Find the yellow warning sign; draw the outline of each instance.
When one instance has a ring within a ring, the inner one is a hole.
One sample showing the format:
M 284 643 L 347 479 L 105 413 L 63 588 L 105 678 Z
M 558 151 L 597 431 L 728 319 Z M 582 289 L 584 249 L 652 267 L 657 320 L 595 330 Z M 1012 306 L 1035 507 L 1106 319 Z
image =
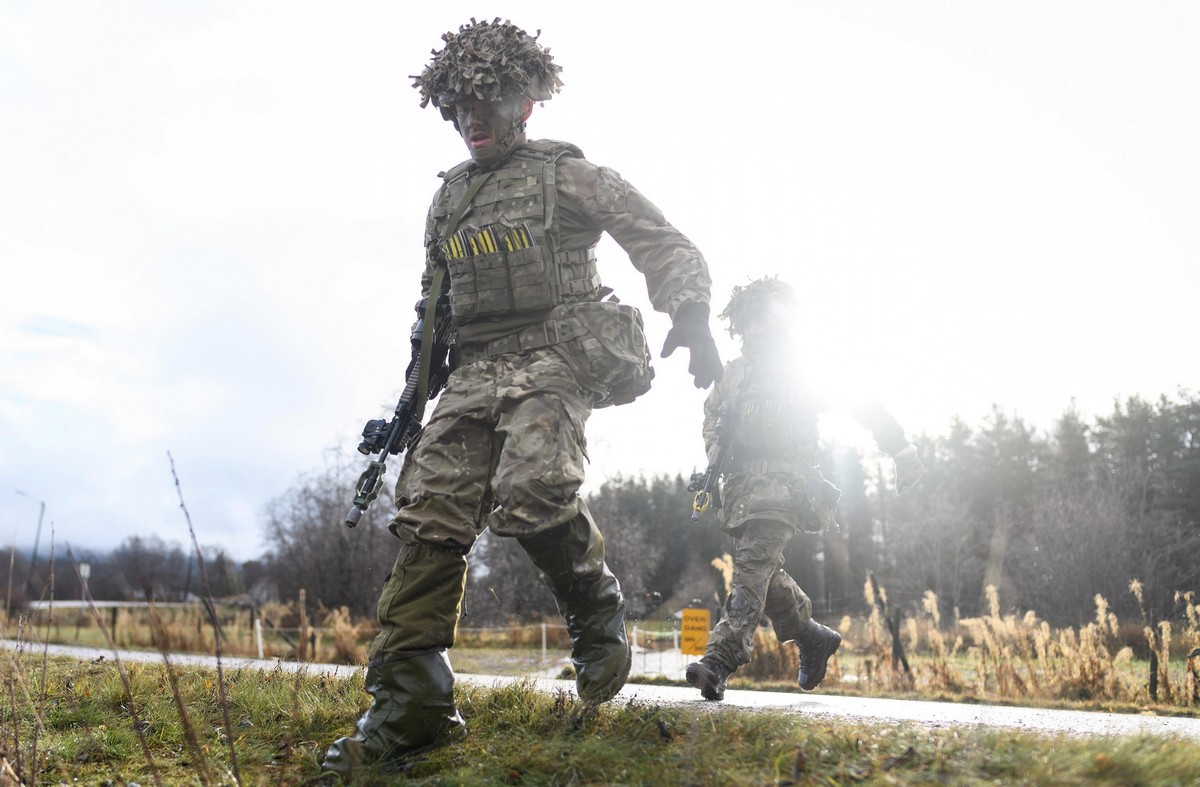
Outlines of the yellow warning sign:
M 681 652 L 685 655 L 704 656 L 710 629 L 710 613 L 708 609 L 698 609 L 688 608 L 682 610 L 682 623 Z

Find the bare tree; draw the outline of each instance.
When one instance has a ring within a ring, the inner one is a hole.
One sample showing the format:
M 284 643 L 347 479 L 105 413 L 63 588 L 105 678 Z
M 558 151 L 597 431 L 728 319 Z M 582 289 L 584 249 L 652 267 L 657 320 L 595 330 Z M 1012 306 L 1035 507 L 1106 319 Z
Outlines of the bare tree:
M 352 529 L 344 526 L 344 518 L 353 498 L 357 473 L 345 462 L 334 462 L 321 470 L 303 477 L 290 489 L 272 501 L 266 509 L 266 535 L 270 548 L 264 560 L 267 566 L 265 573 L 276 583 L 281 597 L 296 598 L 302 588 L 310 605 L 327 607 L 346 606 L 357 615 L 371 616 L 382 585 L 394 562 L 399 542 L 385 527 L 394 509 L 383 497 L 374 504 L 357 527 Z

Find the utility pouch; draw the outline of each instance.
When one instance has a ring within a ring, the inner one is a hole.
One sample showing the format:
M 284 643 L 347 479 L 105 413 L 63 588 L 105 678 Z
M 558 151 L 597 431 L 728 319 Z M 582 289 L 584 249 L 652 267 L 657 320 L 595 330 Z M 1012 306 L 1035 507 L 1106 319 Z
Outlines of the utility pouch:
M 640 312 L 635 307 L 610 300 L 564 304 L 551 311 L 550 320 L 560 320 L 568 325 L 567 336 L 575 333 L 576 337 L 558 345 L 580 384 L 595 392 L 595 408 L 629 403 L 650 389 L 654 371 L 650 364 L 650 353 Z
M 819 468 L 807 466 L 799 473 L 792 486 L 792 496 L 799 515 L 800 528 L 805 532 L 816 533 L 840 529 L 836 519 L 836 510 L 841 494 L 839 489 L 821 474 Z

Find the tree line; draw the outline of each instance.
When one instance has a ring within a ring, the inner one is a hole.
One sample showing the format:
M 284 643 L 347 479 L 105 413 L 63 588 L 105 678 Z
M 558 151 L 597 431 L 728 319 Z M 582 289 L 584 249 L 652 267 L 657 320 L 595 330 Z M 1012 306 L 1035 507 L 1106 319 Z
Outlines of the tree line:
M 785 555 L 786 567 L 811 596 L 819 617 L 866 613 L 864 582 L 869 575 L 887 590 L 892 607 L 917 611 L 927 590 L 936 593 L 944 619 L 975 616 L 987 610 L 985 587 L 996 587 L 1004 610 L 1033 611 L 1054 625 L 1077 625 L 1093 618 L 1097 593 L 1120 615 L 1155 622 L 1178 614 L 1177 591 L 1200 591 L 1200 399 L 1188 392 L 1152 401 L 1136 397 L 1115 403 L 1112 413 L 1088 422 L 1071 408 L 1043 433 L 997 407 L 975 427 L 955 418 L 946 435 L 913 438 L 928 472 L 916 487 L 896 495 L 887 458 L 835 445 L 823 447 L 822 470 L 841 490 L 838 530 L 794 537 Z M 345 607 L 358 616 L 372 616 L 380 588 L 392 565 L 399 542 L 385 529 L 392 510 L 386 498 L 379 499 L 356 529 L 342 525 L 360 467 L 357 454 L 305 475 L 271 502 L 263 515 L 269 550 L 259 559 L 238 565 L 215 549 L 205 558 L 214 597 L 254 591 L 293 600 L 302 588 L 312 609 Z M 587 501 L 605 536 L 609 564 L 621 580 L 633 619 L 664 617 L 696 603 L 716 609 L 724 598 L 722 560 L 733 544 L 708 514 L 698 524 L 690 521 L 692 496 L 682 475 L 608 479 Z M 554 602 L 516 542 L 484 533 L 472 551 L 462 626 L 490 626 L 558 619 Z M 133 537 L 107 555 L 93 554 L 90 587 L 95 598 L 137 598 L 148 581 L 159 599 L 199 592 L 193 554 L 155 538 Z M 10 567 L 19 592 L 29 569 L 12 556 L 0 564 L 0 583 Z M 58 598 L 79 591 L 73 573 L 59 568 Z M 1129 592 L 1133 579 L 1145 586 L 1141 601 Z
M 830 444 L 824 447 L 823 470 L 842 490 L 837 531 L 796 536 L 785 554 L 787 569 L 808 592 L 821 616 L 866 613 L 864 584 L 869 574 L 887 590 L 892 607 L 918 609 L 927 590 L 936 593 L 944 619 L 974 616 L 987 611 L 986 587 L 996 586 L 1004 610 L 1031 610 L 1055 625 L 1077 625 L 1093 618 L 1097 593 L 1122 617 L 1167 620 L 1179 611 L 1176 592 L 1200 589 L 1200 398 L 1187 391 L 1153 401 L 1135 397 L 1115 402 L 1111 413 L 1088 422 L 1071 407 L 1044 433 L 997 407 L 976 426 L 955 418 L 946 435 L 913 438 L 928 472 L 918 485 L 898 496 L 894 491 L 889 459 Z M 628 596 L 631 617 L 663 617 L 695 602 L 715 608 L 723 601 L 724 579 L 719 563 L 733 544 L 709 516 L 691 523 L 691 497 L 681 475 L 610 479 L 587 499 L 605 537 L 609 562 Z M 396 540 L 386 531 L 387 501 L 380 501 L 356 531 L 340 526 L 359 467 L 352 463 L 331 467 L 303 480 L 271 504 L 267 527 L 272 550 L 264 559 L 266 573 L 278 579 L 281 594 L 291 596 L 304 587 L 310 598 L 369 616 L 395 555 Z M 557 618 L 554 603 L 516 542 L 484 533 L 471 554 L 463 626 L 490 626 Z M 1129 591 L 1133 579 L 1145 586 L 1141 603 Z
M 97 600 L 143 600 L 176 601 L 201 598 L 206 595 L 195 550 L 153 535 L 146 537 L 135 534 L 108 552 L 92 549 L 72 550 L 74 562 L 62 550 L 53 555 L 42 554 L 34 564 L 22 551 L 0 550 L 0 593 L 5 593 L 7 607 L 21 609 L 30 600 L 83 600 L 85 580 L 88 595 Z M 218 547 L 201 547 L 208 583 L 208 593 L 215 599 L 243 593 L 247 582 L 254 583 L 261 577 L 261 561 L 238 562 Z

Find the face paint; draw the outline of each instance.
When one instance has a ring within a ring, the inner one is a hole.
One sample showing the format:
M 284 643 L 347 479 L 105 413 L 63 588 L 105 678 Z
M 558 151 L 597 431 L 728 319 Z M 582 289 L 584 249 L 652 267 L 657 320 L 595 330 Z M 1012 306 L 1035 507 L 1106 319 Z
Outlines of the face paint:
M 476 99 L 459 101 L 454 104 L 456 126 L 466 145 L 473 160 L 482 166 L 487 166 L 501 160 L 517 139 L 524 131 L 524 122 L 517 119 L 521 104 L 513 101 L 490 101 Z

